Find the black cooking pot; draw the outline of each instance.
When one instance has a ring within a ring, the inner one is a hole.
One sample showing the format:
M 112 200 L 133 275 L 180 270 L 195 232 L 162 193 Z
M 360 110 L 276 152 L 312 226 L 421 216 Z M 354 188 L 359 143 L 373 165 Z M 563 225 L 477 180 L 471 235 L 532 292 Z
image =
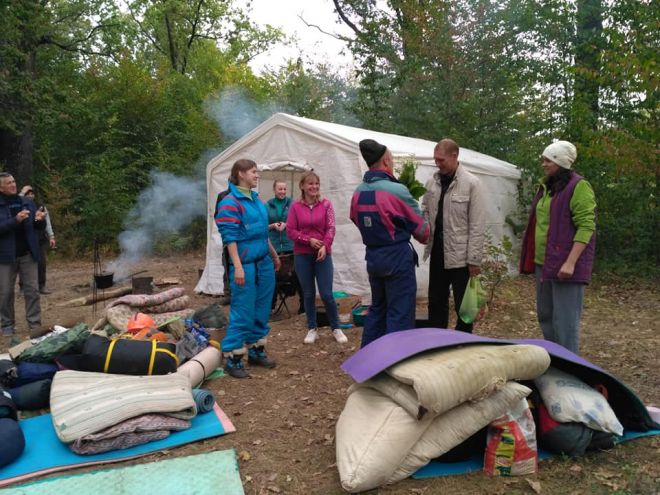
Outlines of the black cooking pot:
M 111 287 L 113 284 L 113 276 L 114 276 L 113 272 L 103 272 L 98 275 L 94 275 L 95 285 L 97 289 L 105 289 Z

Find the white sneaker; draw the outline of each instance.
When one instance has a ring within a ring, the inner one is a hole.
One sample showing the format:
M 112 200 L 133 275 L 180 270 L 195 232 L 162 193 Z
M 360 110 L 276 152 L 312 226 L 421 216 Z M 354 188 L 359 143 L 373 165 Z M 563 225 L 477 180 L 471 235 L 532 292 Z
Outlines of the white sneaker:
M 341 329 L 337 328 L 337 329 L 332 330 L 333 335 L 336 341 L 341 344 L 348 342 L 347 338 Z
M 304 340 L 304 344 L 314 344 L 317 338 L 317 331 L 316 327 L 311 329 L 310 328 Z

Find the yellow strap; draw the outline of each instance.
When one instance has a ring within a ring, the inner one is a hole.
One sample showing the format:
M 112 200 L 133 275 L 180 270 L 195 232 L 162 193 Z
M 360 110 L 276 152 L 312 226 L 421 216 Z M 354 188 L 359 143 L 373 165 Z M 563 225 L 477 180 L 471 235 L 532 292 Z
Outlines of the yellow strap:
M 173 353 L 170 351 L 166 349 L 157 348 L 156 352 L 164 353 L 168 355 L 173 358 L 178 368 L 179 362 L 178 357 Z
M 106 358 L 103 372 L 108 374 L 108 370 L 111 359 L 112 352 L 117 340 L 111 340 L 109 347 L 107 351 Z
M 148 375 L 152 375 L 153 368 L 155 360 L 155 356 L 157 348 L 157 344 L 155 340 L 151 340 L 152 346 L 152 348 L 149 365 L 148 371 Z

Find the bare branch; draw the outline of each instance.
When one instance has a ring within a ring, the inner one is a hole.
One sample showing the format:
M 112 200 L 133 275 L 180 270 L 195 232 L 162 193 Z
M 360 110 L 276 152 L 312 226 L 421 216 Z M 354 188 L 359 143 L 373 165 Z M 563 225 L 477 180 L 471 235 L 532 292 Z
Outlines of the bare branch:
M 61 49 L 66 51 L 79 53 L 86 55 L 98 55 L 108 57 L 112 56 L 112 52 L 101 52 L 93 50 L 86 49 L 76 45 L 69 45 L 63 44 L 54 40 L 48 35 L 44 35 L 38 42 L 39 46 L 40 45 L 48 44 L 56 46 Z
M 306 26 L 315 28 L 321 33 L 342 41 L 351 41 L 348 38 L 332 33 L 326 31 L 319 26 L 315 24 L 308 23 L 302 16 L 303 15 L 298 15 L 298 18 L 302 20 L 302 21 Z
M 151 36 L 147 29 L 145 29 L 143 25 L 139 20 L 132 9 L 126 4 L 130 13 L 132 20 L 137 24 L 140 29 L 141 33 L 149 40 L 157 51 L 164 55 L 168 55 L 166 51 L 161 47 L 156 39 Z
M 187 47 L 190 48 L 197 34 L 196 32 L 200 18 L 201 8 L 204 0 L 199 0 L 197 6 L 194 19 L 191 23 L 192 26 L 191 33 L 188 40 Z
M 334 5 L 337 12 L 340 17 L 345 24 L 359 36 L 363 34 L 359 28 L 348 19 L 341 6 L 339 0 L 333 0 Z

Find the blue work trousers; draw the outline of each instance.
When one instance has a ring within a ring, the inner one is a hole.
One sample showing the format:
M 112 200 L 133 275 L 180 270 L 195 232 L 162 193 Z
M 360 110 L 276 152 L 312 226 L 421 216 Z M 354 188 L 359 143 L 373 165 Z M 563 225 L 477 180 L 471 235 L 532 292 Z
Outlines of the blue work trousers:
M 337 306 L 336 302 L 333 296 L 333 276 L 334 272 L 333 268 L 332 257 L 328 254 L 323 261 L 316 261 L 316 256 L 309 254 L 294 254 L 295 271 L 304 294 L 304 307 L 307 319 L 308 329 L 317 328 L 316 309 L 315 303 L 316 289 L 317 284 L 319 293 L 325 307 L 329 325 L 333 329 L 339 328 L 339 322 Z
M 415 328 L 416 291 L 417 287 L 415 269 L 417 262 L 417 256 L 412 246 L 408 243 L 399 243 L 394 245 L 373 248 L 367 247 L 366 254 L 367 268 L 371 289 L 372 302 L 365 320 L 361 346 L 362 348 L 374 340 L 388 333 Z
M 223 352 L 230 352 L 255 343 L 269 333 L 270 329 L 268 322 L 270 314 L 272 297 L 275 287 L 275 274 L 273 262 L 269 255 L 254 263 L 244 263 L 243 267 L 245 274 L 245 284 L 241 287 L 235 283 L 234 274 L 234 266 L 230 264 L 229 273 L 231 296 L 229 322 L 226 335 L 222 341 L 221 346 Z

